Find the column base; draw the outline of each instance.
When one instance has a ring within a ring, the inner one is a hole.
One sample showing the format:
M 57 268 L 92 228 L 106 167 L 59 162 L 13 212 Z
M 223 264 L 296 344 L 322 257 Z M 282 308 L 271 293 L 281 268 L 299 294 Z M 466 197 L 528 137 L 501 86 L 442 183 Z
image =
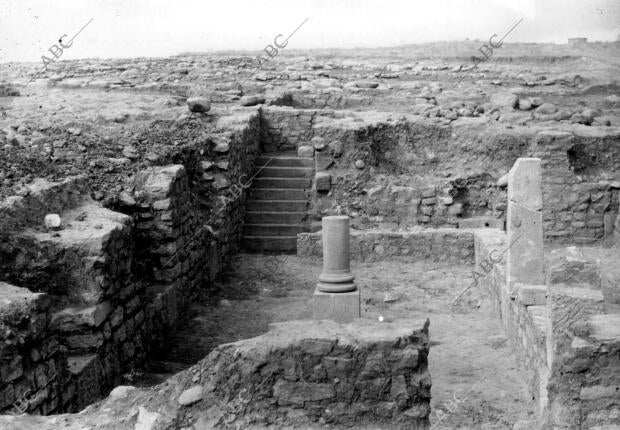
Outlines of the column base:
M 361 316 L 361 295 L 359 287 L 354 291 L 338 293 L 331 293 L 321 291 L 317 288 L 314 293 L 313 298 L 313 318 L 317 320 L 327 319 L 341 323 L 345 323 L 350 322 Z

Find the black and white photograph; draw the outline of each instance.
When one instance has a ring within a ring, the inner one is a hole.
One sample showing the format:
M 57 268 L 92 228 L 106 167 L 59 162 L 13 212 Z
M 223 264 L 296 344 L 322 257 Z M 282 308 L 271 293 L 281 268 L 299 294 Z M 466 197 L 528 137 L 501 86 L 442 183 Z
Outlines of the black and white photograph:
M 620 0 L 0 0 L 0 430 L 323 430 L 620 430 Z

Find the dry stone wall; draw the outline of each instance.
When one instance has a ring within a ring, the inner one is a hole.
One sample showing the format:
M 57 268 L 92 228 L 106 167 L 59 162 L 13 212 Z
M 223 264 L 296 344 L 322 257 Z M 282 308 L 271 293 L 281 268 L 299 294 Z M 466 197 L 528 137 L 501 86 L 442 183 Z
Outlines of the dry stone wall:
M 460 227 L 466 219 L 478 226 L 503 226 L 507 208 L 505 183 L 502 179 L 518 157 L 535 157 L 542 159 L 544 233 L 546 242 L 594 243 L 614 234 L 619 204 L 620 178 L 612 172 L 620 172 L 620 131 L 616 128 L 592 128 L 575 126 L 569 131 L 560 132 L 539 126 L 506 128 L 499 125 L 490 126 L 485 118 L 465 118 L 448 125 L 408 116 L 369 112 L 334 111 L 329 109 L 294 109 L 289 107 L 269 106 L 261 109 L 263 125 L 261 139 L 267 150 L 296 149 L 304 145 L 312 146 L 320 182 L 313 203 L 315 220 L 337 212 L 338 207 L 352 217 L 352 224 L 362 228 L 383 227 L 404 227 L 418 225 Z
M 198 429 L 274 427 L 287 428 L 308 428 L 318 425 L 353 427 L 364 425 L 420 429 L 429 427 L 431 380 L 428 365 L 430 339 L 428 320 L 403 320 L 391 323 L 380 323 L 368 320 L 358 320 L 345 326 L 329 321 L 294 321 L 271 325 L 269 332 L 258 337 L 219 346 L 199 363 L 177 374 L 164 383 L 149 389 L 121 386 L 113 390 L 108 398 L 78 414 L 49 417 L 23 416 L 0 416 L 0 428 L 37 428 L 41 430 L 56 429 L 61 425 L 68 430 L 94 427 L 118 430 L 133 430 L 143 422 L 148 428 L 165 429 L 191 428 Z
M 474 234 L 473 230 L 439 228 L 435 229 L 416 228 L 409 231 L 351 231 L 350 240 L 350 251 L 351 259 L 362 262 L 380 261 L 385 259 L 404 258 L 408 260 L 424 260 L 448 262 L 458 264 L 471 264 L 474 259 Z M 314 233 L 300 233 L 297 237 L 297 255 L 305 257 L 322 258 L 322 231 Z
M 210 293 L 213 279 L 238 247 L 243 224 L 245 189 L 242 185 L 251 177 L 255 156 L 259 148 L 259 115 L 254 109 L 228 117 L 227 129 L 161 155 L 154 166 L 135 175 L 133 189 L 111 202 L 122 213 L 107 209 L 90 199 L 85 181 L 79 178 L 51 184 L 37 182 L 25 197 L 11 198 L 1 206 L 0 226 L 6 227 L 7 239 L 0 246 L 0 278 L 18 285 L 0 284 L 0 317 L 4 328 L 0 339 L 6 347 L 1 349 L 0 411 L 4 413 L 54 413 L 79 410 L 105 395 L 161 346 L 166 335 L 181 319 L 190 299 L 200 292 Z M 60 230 L 41 229 L 43 217 L 53 211 L 59 212 L 62 223 Z
M 616 423 L 620 412 L 618 393 L 620 389 L 620 315 L 612 296 L 606 296 L 601 287 L 601 277 L 596 263 L 580 258 L 574 247 L 554 250 L 547 259 L 547 285 L 517 284 L 513 294 L 509 293 L 506 281 L 506 265 L 503 261 L 495 264 L 490 272 L 478 281 L 489 291 L 492 303 L 502 322 L 527 381 L 529 392 L 538 405 L 544 428 L 568 428 L 572 429 L 605 428 Z M 475 233 L 476 265 L 504 251 L 508 244 L 505 233 L 491 230 L 480 230 Z

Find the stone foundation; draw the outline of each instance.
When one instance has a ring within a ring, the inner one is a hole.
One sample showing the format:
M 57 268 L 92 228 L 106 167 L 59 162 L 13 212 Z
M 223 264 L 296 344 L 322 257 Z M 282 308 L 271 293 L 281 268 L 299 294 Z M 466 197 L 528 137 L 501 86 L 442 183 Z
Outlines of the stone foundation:
M 162 348 L 165 337 L 178 323 L 191 298 L 212 288 L 214 278 L 232 254 L 238 250 L 244 215 L 245 188 L 236 184 L 249 178 L 258 148 L 258 116 L 255 112 L 240 115 L 241 124 L 231 123 L 228 131 L 160 155 L 158 162 L 167 163 L 174 161 L 184 163 L 152 167 L 136 174 L 132 191 L 109 202 L 112 208 L 105 208 L 91 198 L 84 178 L 73 178 L 57 183 L 35 182 L 26 196 L 7 199 L 0 208 L 0 278 L 14 284 L 0 283 L 0 324 L 7 327 L 0 335 L 1 349 L 0 413 L 54 413 L 79 410 L 104 396 L 128 374 L 142 365 L 147 357 Z M 44 215 L 58 212 L 63 223 L 60 229 L 47 231 L 41 228 Z
M 601 287 L 601 278 L 595 263 L 579 258 L 571 248 L 554 251 L 547 259 L 547 285 L 517 284 L 514 294 L 510 295 L 507 288 L 505 262 L 496 263 L 488 274 L 479 280 L 489 293 L 491 301 L 502 322 L 526 379 L 531 396 L 538 404 L 544 428 L 586 429 L 617 423 L 620 412 L 617 393 L 620 388 L 620 319 L 613 296 L 605 294 Z M 505 250 L 507 245 L 506 235 L 500 231 L 480 230 L 475 233 L 476 265 Z
M 199 363 L 151 389 L 137 389 L 133 387 L 117 387 L 104 402 L 90 407 L 80 414 L 51 417 L 22 416 L 18 417 L 0 416 L 0 428 L 37 428 L 41 430 L 57 429 L 61 422 L 65 428 L 86 428 L 92 426 L 134 430 L 141 421 L 144 428 L 170 429 L 177 428 L 193 428 L 197 429 L 266 426 L 305 428 L 315 423 L 344 426 L 375 425 L 379 427 L 398 425 L 413 429 L 429 428 L 431 379 L 428 369 L 429 341 L 428 320 L 381 323 L 365 320 L 359 320 L 351 324 L 343 325 L 327 321 L 295 321 L 272 325 L 269 332 L 258 337 L 220 346 Z
M 543 225 L 546 242 L 594 243 L 613 235 L 618 214 L 620 182 L 614 176 L 603 173 L 620 171 L 617 129 L 577 129 L 573 132 L 557 132 L 540 126 L 501 128 L 490 133 L 481 118 L 472 118 L 464 122 L 457 121 L 448 125 L 421 119 L 412 115 L 371 112 L 336 111 L 329 109 L 296 109 L 285 106 L 269 106 L 261 109 L 262 125 L 261 140 L 267 150 L 296 149 L 318 138 L 315 154 L 316 171 L 328 176 L 329 187 L 323 186 L 313 197 L 313 217 L 317 222 L 325 215 L 346 214 L 352 218 L 352 225 L 362 228 L 399 228 L 421 225 L 439 227 L 457 227 L 469 218 L 491 226 L 503 225 L 506 215 L 506 190 L 500 181 L 518 157 L 536 157 L 542 159 Z M 363 161 L 365 168 L 355 168 L 356 161 Z M 466 172 L 458 166 L 469 166 Z
M 388 231 L 384 230 L 366 231 L 358 231 L 352 230 L 350 234 L 350 251 L 351 259 L 360 262 L 380 261 L 385 259 L 404 258 L 408 260 L 427 260 L 449 262 L 460 264 L 472 264 L 474 257 L 474 230 L 438 228 L 440 229 L 432 229 L 417 228 L 406 231 Z M 321 232 L 298 234 L 297 243 L 297 254 L 301 256 L 321 259 L 322 249 Z

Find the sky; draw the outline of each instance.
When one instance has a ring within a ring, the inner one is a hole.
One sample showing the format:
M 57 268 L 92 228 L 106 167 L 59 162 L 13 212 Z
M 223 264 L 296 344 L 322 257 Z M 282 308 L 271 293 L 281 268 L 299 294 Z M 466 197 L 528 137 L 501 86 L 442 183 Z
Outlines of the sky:
M 297 32 L 290 38 L 288 46 L 294 49 L 327 48 L 382 47 L 418 43 L 472 39 L 487 40 L 493 34 L 503 35 L 516 23 L 523 19 L 506 38 L 505 42 L 542 42 L 565 43 L 569 37 L 587 37 L 591 40 L 612 41 L 620 37 L 620 0 L 305 0 L 177 0 L 0 0 L 0 62 L 19 61 L 40 62 L 42 56 L 52 57 L 48 50 L 65 34 L 63 44 L 75 36 L 72 47 L 63 50 L 62 59 L 91 58 L 161 57 L 186 52 L 206 52 L 222 50 L 255 50 L 259 52 L 279 34 L 283 34 L 281 41 L 298 27 Z

